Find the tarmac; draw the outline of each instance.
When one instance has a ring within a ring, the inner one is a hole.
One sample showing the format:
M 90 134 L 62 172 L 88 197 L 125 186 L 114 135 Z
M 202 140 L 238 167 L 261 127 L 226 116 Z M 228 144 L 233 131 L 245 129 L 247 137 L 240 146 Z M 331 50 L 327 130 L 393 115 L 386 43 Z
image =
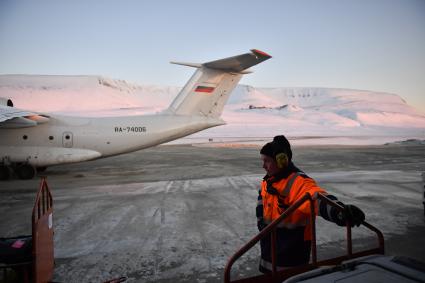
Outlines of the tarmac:
M 222 282 L 224 267 L 229 257 L 257 233 L 255 214 L 256 201 L 260 182 L 264 174 L 259 156 L 259 147 L 255 145 L 228 145 L 211 143 L 207 145 L 166 145 L 132 153 L 83 163 L 50 167 L 45 173 L 54 201 L 55 257 L 55 282 L 100 282 L 125 275 L 129 282 Z M 425 262 L 425 226 L 422 173 L 425 169 L 425 145 L 407 144 L 394 144 L 379 146 L 294 146 L 294 162 L 321 186 L 344 202 L 358 205 L 366 214 L 366 220 L 384 233 L 387 254 L 408 256 Z M 39 183 L 39 178 L 30 181 L 12 180 L 0 183 L 0 237 L 30 234 L 32 206 Z M 318 237 L 319 259 L 339 255 L 344 252 L 345 229 L 318 217 Z M 233 266 L 232 278 L 257 274 L 259 248 L 257 246 Z M 356 251 L 376 246 L 374 235 L 362 227 L 352 229 Z

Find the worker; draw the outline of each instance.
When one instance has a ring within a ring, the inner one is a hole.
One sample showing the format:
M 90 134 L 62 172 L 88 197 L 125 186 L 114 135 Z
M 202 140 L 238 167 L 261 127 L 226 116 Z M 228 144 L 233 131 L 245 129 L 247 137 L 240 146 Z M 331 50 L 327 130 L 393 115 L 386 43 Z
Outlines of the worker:
M 260 231 L 277 218 L 289 207 L 308 192 L 313 197 L 320 192 L 345 207 L 343 212 L 319 199 L 316 203 L 316 214 L 341 226 L 345 226 L 348 220 L 351 225 L 359 226 L 365 219 L 364 213 L 357 207 L 353 205 L 345 205 L 337 201 L 337 198 L 326 193 L 326 191 L 318 186 L 315 181 L 295 166 L 292 160 L 292 152 L 290 144 L 284 135 L 274 137 L 272 142 L 265 144 L 260 151 L 263 167 L 267 173 L 262 182 L 259 192 L 256 214 L 258 223 L 258 227 Z M 308 224 L 311 212 L 309 202 L 306 202 L 276 227 L 276 269 L 280 270 L 290 267 L 307 264 L 310 257 L 311 235 L 311 228 Z M 271 272 L 272 268 L 271 253 L 271 234 L 260 240 L 261 250 L 260 271 L 264 273 Z

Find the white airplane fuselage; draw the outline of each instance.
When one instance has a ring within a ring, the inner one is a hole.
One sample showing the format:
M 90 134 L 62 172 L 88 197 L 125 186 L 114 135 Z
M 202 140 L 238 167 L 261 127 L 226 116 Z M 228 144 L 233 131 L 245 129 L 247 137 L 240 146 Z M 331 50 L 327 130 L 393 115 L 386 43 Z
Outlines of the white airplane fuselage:
M 270 58 L 266 53 L 254 49 L 248 53 L 201 64 L 183 63 L 177 63 L 197 68 L 195 72 L 167 109 L 160 114 L 136 116 L 94 118 L 62 116 L 52 114 L 42 114 L 14 107 L 10 99 L 0 98 L 0 180 L 6 180 L 11 176 L 11 172 L 15 172 L 20 179 L 29 179 L 34 177 L 36 170 L 40 171 L 51 165 L 86 161 L 109 156 L 132 152 L 174 140 L 208 128 L 224 124 L 220 117 L 224 107 L 230 95 L 243 75 L 249 73 L 247 69 Z
M 43 167 L 58 164 L 79 162 L 126 153 L 146 148 L 177 139 L 208 128 L 224 124 L 221 119 L 196 116 L 185 116 L 161 114 L 154 115 L 117 117 L 91 118 L 60 116 L 50 116 L 50 122 L 39 126 L 17 129 L 1 129 L 2 137 L 0 141 L 0 156 L 6 157 L 7 161 L 13 163 L 25 162 L 37 167 Z

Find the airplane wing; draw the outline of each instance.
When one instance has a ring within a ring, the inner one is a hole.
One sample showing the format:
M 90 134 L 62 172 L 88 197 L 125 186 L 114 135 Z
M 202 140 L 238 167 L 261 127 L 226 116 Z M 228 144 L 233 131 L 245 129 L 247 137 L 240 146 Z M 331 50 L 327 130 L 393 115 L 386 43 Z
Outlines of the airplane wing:
M 9 128 L 7 129 L 21 128 L 37 126 L 39 124 L 45 123 L 49 121 L 49 116 L 29 111 L 23 110 L 16 108 L 8 106 L 0 105 L 0 128 Z

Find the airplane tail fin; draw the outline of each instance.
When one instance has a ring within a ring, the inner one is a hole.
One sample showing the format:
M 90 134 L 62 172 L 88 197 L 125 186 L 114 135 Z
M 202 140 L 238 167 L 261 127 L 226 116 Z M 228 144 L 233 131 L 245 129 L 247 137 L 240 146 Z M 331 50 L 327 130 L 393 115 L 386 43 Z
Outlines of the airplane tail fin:
M 251 73 L 247 69 L 272 57 L 271 56 L 259 50 L 252 49 L 250 53 L 240 55 L 201 64 L 185 63 L 171 62 L 171 63 L 194 67 L 197 69 L 191 78 L 186 84 L 171 104 L 168 109 L 171 113 L 178 115 L 195 115 L 216 118 L 220 117 L 224 107 L 231 93 L 241 78 L 243 74 Z

